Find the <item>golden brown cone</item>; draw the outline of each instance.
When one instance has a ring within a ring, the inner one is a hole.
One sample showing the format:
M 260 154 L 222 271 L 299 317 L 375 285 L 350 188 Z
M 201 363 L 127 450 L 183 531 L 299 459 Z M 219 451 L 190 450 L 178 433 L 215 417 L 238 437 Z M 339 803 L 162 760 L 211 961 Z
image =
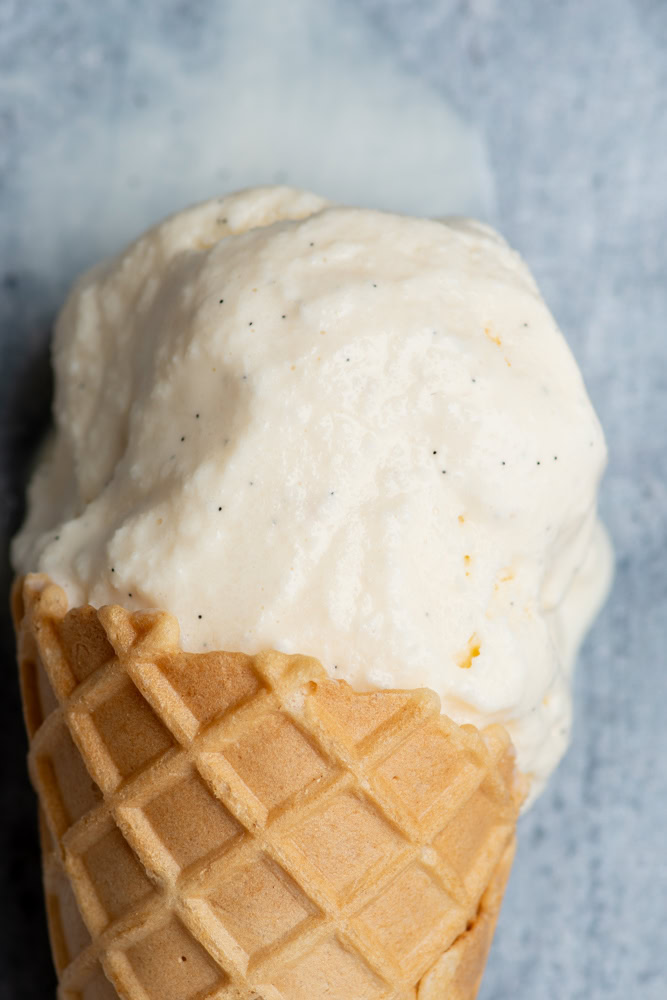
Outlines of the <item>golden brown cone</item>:
M 31 777 L 39 795 L 48 921 L 61 1000 L 283 1000 L 471 1000 L 477 992 L 513 855 L 515 825 L 522 792 L 508 735 L 502 727 L 458 726 L 440 713 L 438 696 L 426 690 L 356 693 L 346 683 L 330 680 L 317 660 L 270 651 L 253 657 L 238 653 L 189 654 L 180 650 L 177 620 L 162 610 L 131 613 L 120 607 L 68 609 L 65 593 L 44 575 L 32 574 L 15 586 L 14 608 Z

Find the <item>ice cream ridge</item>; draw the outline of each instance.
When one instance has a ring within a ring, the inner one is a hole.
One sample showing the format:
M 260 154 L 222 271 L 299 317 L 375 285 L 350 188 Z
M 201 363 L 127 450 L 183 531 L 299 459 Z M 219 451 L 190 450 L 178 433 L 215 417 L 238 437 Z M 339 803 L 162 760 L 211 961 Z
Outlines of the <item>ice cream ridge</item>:
M 32 477 L 26 522 L 14 541 L 15 615 L 31 775 L 40 799 L 47 911 L 62 1000 L 355 1000 L 401 998 L 471 1000 L 477 993 L 511 861 L 518 810 L 535 799 L 568 745 L 571 713 L 571 675 L 577 648 L 609 585 L 612 552 L 595 510 L 606 454 L 603 435 L 573 357 L 520 257 L 489 227 L 466 219 L 435 221 L 347 207 L 287 187 L 265 187 L 214 200 L 174 215 L 77 281 L 60 316 L 54 337 L 55 425 Z

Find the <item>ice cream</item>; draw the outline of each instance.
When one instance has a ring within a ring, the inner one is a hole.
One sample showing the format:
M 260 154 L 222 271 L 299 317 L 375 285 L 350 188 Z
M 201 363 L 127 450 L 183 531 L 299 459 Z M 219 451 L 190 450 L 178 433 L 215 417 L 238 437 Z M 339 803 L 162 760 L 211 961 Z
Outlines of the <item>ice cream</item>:
M 151 230 L 117 258 L 92 270 L 78 281 L 59 319 L 55 338 L 56 426 L 32 479 L 28 518 L 12 549 L 16 571 L 43 571 L 64 588 L 70 602 L 165 608 L 178 617 L 186 650 L 235 649 L 252 654 L 266 648 L 311 654 L 357 689 L 428 686 L 441 696 L 443 711 L 458 722 L 503 722 L 513 738 L 521 771 L 531 777 L 533 798 L 564 752 L 570 729 L 570 672 L 580 638 L 603 598 L 610 578 L 610 548 L 596 515 L 596 493 L 605 461 L 605 442 L 573 357 L 521 259 L 489 228 L 467 220 L 433 221 L 332 205 L 311 194 L 275 187 L 246 191 L 184 211 Z

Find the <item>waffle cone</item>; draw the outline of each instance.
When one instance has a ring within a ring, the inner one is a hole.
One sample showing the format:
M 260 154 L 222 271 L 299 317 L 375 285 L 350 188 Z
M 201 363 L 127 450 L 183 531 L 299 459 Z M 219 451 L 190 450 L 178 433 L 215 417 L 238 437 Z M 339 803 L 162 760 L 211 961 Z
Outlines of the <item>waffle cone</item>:
M 39 797 L 47 914 L 61 1000 L 460 1000 L 472 1000 L 477 993 L 511 863 L 520 794 L 509 737 L 502 727 L 458 726 L 441 714 L 438 696 L 427 690 L 357 693 L 344 683 L 328 679 L 318 660 L 271 651 L 254 656 L 223 652 L 192 654 L 181 651 L 177 621 L 162 610 L 131 613 L 118 606 L 68 608 L 65 593 L 45 576 L 31 574 L 14 587 L 15 618 L 31 777 Z

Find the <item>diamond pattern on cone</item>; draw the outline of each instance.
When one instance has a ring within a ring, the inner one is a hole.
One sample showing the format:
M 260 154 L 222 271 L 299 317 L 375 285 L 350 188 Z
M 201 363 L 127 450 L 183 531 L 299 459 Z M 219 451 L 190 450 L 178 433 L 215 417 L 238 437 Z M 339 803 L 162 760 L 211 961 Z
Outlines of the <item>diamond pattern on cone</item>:
M 177 622 L 165 612 L 130 613 L 119 607 L 67 609 L 64 593 L 46 577 L 32 574 L 24 582 L 16 623 L 25 712 L 31 742 L 29 764 L 41 804 L 47 911 L 62 1000 L 316 1000 L 435 1000 L 442 997 L 470 1000 L 475 996 L 509 868 L 520 795 L 509 739 L 498 725 L 481 732 L 443 717 L 435 694 L 423 691 L 357 693 L 344 683 L 328 679 L 317 660 L 269 651 L 254 657 L 227 652 L 189 655 L 179 648 Z

